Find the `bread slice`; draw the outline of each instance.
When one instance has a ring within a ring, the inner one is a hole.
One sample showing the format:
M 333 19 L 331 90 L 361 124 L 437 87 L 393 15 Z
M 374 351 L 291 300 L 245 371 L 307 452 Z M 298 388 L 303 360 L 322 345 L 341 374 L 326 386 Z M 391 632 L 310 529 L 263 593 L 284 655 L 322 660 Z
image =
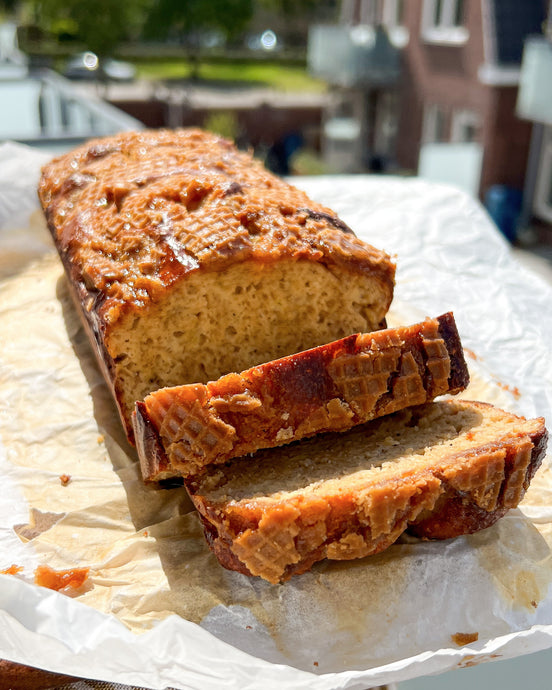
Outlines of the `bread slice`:
M 355 335 L 306 351 L 257 366 L 239 374 L 233 373 L 207 384 L 190 384 L 156 391 L 137 404 L 134 421 L 136 443 L 144 479 L 148 481 L 161 480 L 179 474 L 185 476 L 199 472 L 206 466 L 255 452 L 260 449 L 282 445 L 320 432 L 345 430 L 355 425 L 412 405 L 425 403 L 442 394 L 461 392 L 469 383 L 469 376 L 453 314 L 449 313 L 414 325 Z
M 134 403 L 160 387 L 213 380 L 226 374 L 359 332 L 381 328 L 393 296 L 395 265 L 388 255 L 359 240 L 338 215 L 264 169 L 261 163 L 216 135 L 194 129 L 129 132 L 88 142 L 46 165 L 38 188 L 42 207 L 66 271 L 74 297 L 120 412 L 131 441 Z
M 277 583 L 307 570 L 320 559 L 348 560 L 374 554 L 390 546 L 406 529 L 421 537 L 449 538 L 488 527 L 520 502 L 545 453 L 547 434 L 542 418 L 527 420 L 484 403 L 448 399 L 410 408 L 339 433 L 325 434 L 276 449 L 259 451 L 254 458 L 236 459 L 223 466 L 211 466 L 204 474 L 184 480 L 190 496 L 201 516 L 209 545 L 224 567 Z

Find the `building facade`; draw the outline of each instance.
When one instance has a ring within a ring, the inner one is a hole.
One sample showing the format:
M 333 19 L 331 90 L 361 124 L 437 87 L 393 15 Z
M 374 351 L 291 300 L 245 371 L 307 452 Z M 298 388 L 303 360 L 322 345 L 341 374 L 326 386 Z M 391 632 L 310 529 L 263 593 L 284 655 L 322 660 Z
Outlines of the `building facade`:
M 342 0 L 338 23 L 352 31 L 359 31 L 359 27 L 373 27 L 384 30 L 390 44 L 400 56 L 400 72 L 393 80 L 343 84 L 324 76 L 331 84 L 342 109 L 346 103 L 362 103 L 362 108 L 356 107 L 356 117 L 361 119 L 357 150 L 362 151 L 360 162 L 368 169 L 418 173 L 435 165 L 446 181 L 448 165 L 453 180 L 458 160 L 469 170 L 471 190 L 483 200 L 490 189 L 499 185 L 523 192 L 533 127 L 531 122 L 518 116 L 516 106 L 524 43 L 529 36 L 542 33 L 547 14 L 547 0 L 412 0 Z

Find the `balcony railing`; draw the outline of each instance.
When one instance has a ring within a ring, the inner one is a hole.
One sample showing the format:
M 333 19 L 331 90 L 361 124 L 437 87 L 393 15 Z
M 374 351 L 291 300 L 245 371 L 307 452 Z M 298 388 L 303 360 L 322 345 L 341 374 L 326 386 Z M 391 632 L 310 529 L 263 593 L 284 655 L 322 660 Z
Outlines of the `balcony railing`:
M 11 68 L 3 72 L 0 67 L 0 140 L 11 140 L 56 151 L 69 148 L 89 138 L 117 133 L 126 130 L 140 129 L 144 126 L 138 121 L 100 99 L 94 99 L 81 95 L 72 83 L 49 70 L 34 73 L 14 75 Z

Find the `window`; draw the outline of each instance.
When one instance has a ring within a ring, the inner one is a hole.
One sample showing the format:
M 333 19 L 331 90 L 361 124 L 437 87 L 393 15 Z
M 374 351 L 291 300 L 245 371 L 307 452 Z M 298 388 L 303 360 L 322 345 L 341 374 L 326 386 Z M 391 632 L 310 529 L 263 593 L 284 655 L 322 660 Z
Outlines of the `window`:
M 409 40 L 409 34 L 408 30 L 403 24 L 404 0 L 383 0 L 381 11 L 381 24 L 386 28 L 389 39 L 396 48 L 402 48 L 406 46 Z
M 402 24 L 404 5 L 404 0 L 383 0 L 382 13 L 382 24 L 388 28 L 393 27 L 401 26 Z
M 442 106 L 435 104 L 426 105 L 424 112 L 422 138 L 422 144 L 437 143 L 446 141 L 446 113 Z
M 378 94 L 375 109 L 374 138 L 374 154 L 381 155 L 391 159 L 394 156 L 396 139 L 398 131 L 398 107 L 399 103 L 397 91 L 384 91 Z
M 544 136 L 542 145 L 540 161 L 533 205 L 534 213 L 540 218 L 548 222 L 552 223 L 552 126 L 546 126 L 544 129 Z
M 464 25 L 464 0 L 424 0 L 422 20 L 422 38 L 427 42 L 448 45 L 463 45 L 467 40 L 470 34 Z
M 451 132 L 451 141 L 457 143 L 465 143 L 477 141 L 479 132 L 480 119 L 477 113 L 468 109 L 454 110 L 452 115 Z

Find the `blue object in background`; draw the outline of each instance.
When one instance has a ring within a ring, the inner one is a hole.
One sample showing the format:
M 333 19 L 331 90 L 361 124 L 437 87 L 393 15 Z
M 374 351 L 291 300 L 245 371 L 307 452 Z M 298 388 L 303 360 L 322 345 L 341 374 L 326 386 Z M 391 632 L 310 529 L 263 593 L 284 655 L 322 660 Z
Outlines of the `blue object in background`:
M 506 238 L 510 242 L 514 243 L 517 233 L 517 226 L 522 207 L 522 191 L 503 185 L 493 185 L 486 193 L 484 202 L 487 210 L 500 231 Z

